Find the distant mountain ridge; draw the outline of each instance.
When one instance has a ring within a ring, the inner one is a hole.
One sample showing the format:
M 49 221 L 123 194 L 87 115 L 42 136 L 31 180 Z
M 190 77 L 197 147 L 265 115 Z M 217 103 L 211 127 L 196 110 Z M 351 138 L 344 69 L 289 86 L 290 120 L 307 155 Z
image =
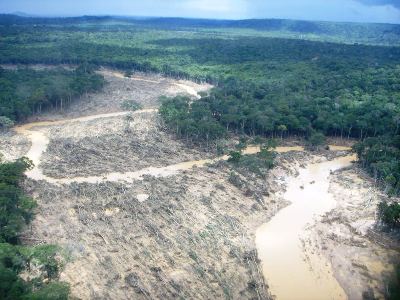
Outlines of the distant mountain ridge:
M 91 23 L 98 24 L 114 22 L 127 25 L 132 25 L 140 27 L 153 28 L 168 30 L 179 30 L 202 29 L 207 30 L 236 29 L 253 30 L 259 32 L 283 33 L 283 37 L 293 34 L 296 38 L 299 35 L 309 35 L 309 38 L 314 38 L 314 35 L 322 37 L 334 37 L 342 41 L 366 43 L 367 41 L 376 44 L 395 45 L 400 45 L 400 24 L 366 23 L 349 23 L 318 21 L 291 20 L 285 19 L 255 19 L 233 20 L 200 19 L 178 18 L 144 17 L 112 16 L 91 16 L 69 17 L 43 17 L 27 16 L 23 13 L 18 13 L 21 15 L 9 14 L 0 14 L 0 25 L 6 26 L 15 25 L 76 25 L 82 23 Z
M 22 12 L 17 11 L 10 14 L 11 15 L 15 15 L 21 17 L 36 17 L 36 16 Z

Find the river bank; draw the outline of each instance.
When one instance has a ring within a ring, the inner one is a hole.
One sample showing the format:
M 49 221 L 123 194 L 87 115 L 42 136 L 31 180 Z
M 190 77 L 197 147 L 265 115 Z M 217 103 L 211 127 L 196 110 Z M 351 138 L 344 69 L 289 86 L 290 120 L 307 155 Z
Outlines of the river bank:
M 331 160 L 309 164 L 299 172 L 298 176 L 286 179 L 287 189 L 283 196 L 285 200 L 290 201 L 290 205 L 282 210 L 267 223 L 259 228 L 256 235 L 256 242 L 259 255 L 262 260 L 264 275 L 270 287 L 271 293 L 279 299 L 302 299 L 306 300 L 337 299 L 346 299 L 346 294 L 333 275 L 332 269 L 329 263 L 320 256 L 309 252 L 306 260 L 304 254 L 308 250 L 306 245 L 302 244 L 308 232 L 307 227 L 311 225 L 325 213 L 333 209 L 335 205 L 335 201 L 328 191 L 330 173 L 339 169 L 350 166 L 355 157 L 354 155 L 348 155 Z M 290 280 L 287 279 L 290 272 Z
M 100 95 L 87 95 L 92 101 L 82 102 L 84 108 L 80 112 L 78 102 L 70 110 L 55 116 L 40 116 L 41 123 L 27 124 L 18 128 L 17 133 L 1 134 L 0 150 L 9 159 L 27 155 L 36 163 L 36 168 L 28 174 L 26 189 L 39 203 L 37 215 L 26 235 L 26 243 L 55 243 L 65 248 L 71 258 L 62 274 L 62 279 L 71 284 L 73 296 L 84 299 L 100 298 L 105 299 L 154 299 L 196 298 L 271 299 L 274 289 L 269 290 L 262 271 L 262 253 L 256 249 L 256 231 L 263 224 L 273 219 L 293 200 L 285 197 L 294 181 L 295 195 L 323 184 L 338 205 L 306 227 L 301 250 L 303 257 L 316 257 L 331 269 L 335 279 L 349 299 L 360 299 L 360 295 L 373 289 L 375 295 L 380 295 L 394 255 L 393 249 L 380 248 L 364 234 L 362 245 L 354 236 L 354 228 L 362 228 L 361 232 L 368 232 L 373 224 L 370 218 L 377 201 L 383 197 L 380 193 L 365 210 L 364 198 L 376 190 L 366 176 L 355 180 L 350 170 L 358 170 L 355 165 L 348 171 L 327 173 L 327 180 L 318 178 L 298 184 L 297 180 L 311 164 L 329 163 L 337 157 L 346 156 L 346 147 L 331 147 L 332 151 L 308 152 L 297 142 L 288 142 L 289 146 L 278 149 L 275 168 L 263 178 L 250 173 L 240 172 L 226 162 L 227 156 L 220 156 L 186 145 L 161 129 L 155 109 L 151 107 L 156 99 L 147 100 L 143 98 L 144 111 L 135 112 L 127 119 L 128 112 L 119 112 L 121 83 L 128 92 L 143 88 L 160 89 L 150 92 L 157 95 L 166 91 L 158 78 L 130 79 L 110 74 L 109 90 Z M 361 253 L 369 258 L 378 253 L 381 265 L 373 268 L 352 253 Z M 341 229 L 349 227 L 346 238 L 338 238 Z M 257 153 L 260 147 L 249 147 L 245 153 Z M 137 92 L 125 94 L 130 98 Z M 288 273 L 295 275 L 288 266 Z
M 322 255 L 330 262 L 336 278 L 347 294 L 349 299 L 384 299 L 387 293 L 387 285 L 393 277 L 394 267 L 400 263 L 400 242 L 390 238 L 376 226 L 377 205 L 383 200 L 388 201 L 388 196 L 378 188 L 372 179 L 362 170 L 356 166 L 347 169 L 339 170 L 331 175 L 329 192 L 337 204 L 335 208 L 326 214 L 310 229 L 311 234 L 306 242 L 309 243 L 309 248 L 314 252 Z

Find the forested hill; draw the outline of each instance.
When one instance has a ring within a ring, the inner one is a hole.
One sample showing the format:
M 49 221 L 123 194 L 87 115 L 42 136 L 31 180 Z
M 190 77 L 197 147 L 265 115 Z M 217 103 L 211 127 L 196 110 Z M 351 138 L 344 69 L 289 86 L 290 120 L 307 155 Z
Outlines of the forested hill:
M 400 194 L 400 39 L 400 25 L 315 22 L 280 20 L 254 20 L 232 21 L 151 18 L 95 17 L 61 18 L 28 18 L 8 15 L 0 17 L 0 64 L 60 64 L 104 66 L 130 71 L 154 72 L 171 77 L 212 83 L 217 87 L 206 97 L 192 105 L 183 99 L 173 99 L 161 109 L 166 123 L 172 125 L 180 136 L 188 140 L 203 140 L 207 143 L 224 135 L 225 130 L 240 134 L 268 136 L 303 136 L 308 139 L 323 134 L 343 138 L 352 137 L 362 141 L 356 148 L 360 160 L 376 179 L 382 179 L 391 193 Z M 68 74 L 64 73 L 34 74 L 35 79 L 26 87 L 27 69 L 16 73 L 0 71 L 0 115 L 18 121 L 41 109 L 44 103 L 49 107 L 59 107 L 66 99 L 101 86 L 101 82 L 91 73 Z M 76 85 L 85 78 L 86 86 Z
M 304 39 L 353 43 L 373 44 L 380 45 L 400 45 L 400 25 L 393 24 L 351 23 L 276 19 L 221 20 L 203 19 L 169 18 L 145 18 L 129 17 L 107 16 L 87 16 L 63 18 L 28 17 L 16 15 L 4 14 L 0 16 L 0 25 L 4 26 L 27 25 L 59 25 L 82 26 L 82 24 L 91 25 L 133 25 L 137 27 L 164 29 L 165 30 L 178 30 L 217 31 L 227 31 L 231 33 L 233 29 L 237 35 L 247 34 L 266 36 L 300 38 Z

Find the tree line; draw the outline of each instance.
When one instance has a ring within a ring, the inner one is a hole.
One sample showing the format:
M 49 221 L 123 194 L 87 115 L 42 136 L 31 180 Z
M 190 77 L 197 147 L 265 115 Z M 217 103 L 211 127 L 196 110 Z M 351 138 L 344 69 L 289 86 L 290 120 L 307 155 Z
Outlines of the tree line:
M 40 113 L 44 110 L 49 109 L 63 110 L 66 107 L 77 97 L 86 93 L 96 91 L 102 88 L 104 84 L 104 80 L 102 76 L 95 73 L 93 66 L 84 64 L 71 71 L 60 68 L 52 70 L 43 70 L 37 71 L 27 68 L 20 68 L 16 70 L 9 70 L 0 68 L 0 117 L 6 117 L 13 121 L 20 121 L 33 114 Z
M 105 65 L 130 71 L 134 70 L 159 73 L 173 77 L 213 83 L 217 88 L 196 103 L 184 98 L 165 101 L 160 110 L 166 124 L 180 136 L 190 141 L 201 141 L 209 144 L 230 132 L 281 138 L 294 135 L 307 138 L 314 143 L 323 139 L 322 134 L 342 138 L 354 138 L 361 141 L 356 150 L 363 165 L 377 180 L 389 185 L 398 194 L 399 170 L 396 144 L 392 142 L 399 135 L 400 115 L 399 111 L 400 87 L 400 47 L 353 44 L 327 43 L 321 35 L 316 41 L 268 37 L 246 31 L 221 29 L 233 25 L 200 21 L 153 19 L 140 25 L 135 21 L 130 20 L 123 24 L 102 24 L 108 17 L 67 20 L 44 20 L 33 26 L 31 22 L 9 19 L 0 28 L 0 63 L 44 63 L 55 64 L 60 63 L 79 64 L 87 62 L 97 66 Z M 10 79 L 1 91 L 12 91 L 7 98 L 0 98 L 0 116 L 10 116 L 14 121 L 41 110 L 44 98 L 47 106 L 60 107 L 62 96 L 52 101 L 51 93 L 28 92 L 30 101 L 15 101 L 26 89 L 13 87 Z M 339 35 L 343 28 L 334 24 L 304 23 L 250 20 L 238 25 L 259 30 L 292 27 L 299 32 L 319 32 L 322 27 Z M 383 44 L 394 45 L 393 41 L 398 35 L 398 26 L 348 25 L 353 29 L 354 37 L 365 43 L 374 43 L 381 38 L 390 38 Z M 81 93 L 85 88 L 78 85 L 83 80 L 78 80 L 71 89 Z M 377 37 L 375 33 L 383 29 L 384 33 Z M 185 33 L 176 29 L 186 27 Z
M 362 72 L 345 67 L 340 68 L 341 76 L 334 76 L 328 69 L 324 76 L 318 79 L 311 74 L 293 73 L 289 75 L 294 78 L 282 85 L 278 85 L 274 82 L 257 83 L 230 78 L 197 101 L 193 102 L 184 97 L 166 99 L 162 102 L 160 113 L 165 123 L 179 135 L 189 141 L 209 141 L 221 138 L 229 132 L 254 136 L 258 135 L 271 138 L 281 138 L 289 136 L 297 136 L 312 140 L 323 139 L 323 135 L 341 138 L 353 138 L 361 141 L 354 147 L 362 164 L 377 180 L 381 180 L 390 186 L 390 190 L 395 194 L 400 193 L 400 170 L 399 149 L 400 143 L 396 142 L 399 137 L 400 115 L 400 66 L 380 68 L 370 68 Z M 303 76 L 309 75 L 306 82 Z

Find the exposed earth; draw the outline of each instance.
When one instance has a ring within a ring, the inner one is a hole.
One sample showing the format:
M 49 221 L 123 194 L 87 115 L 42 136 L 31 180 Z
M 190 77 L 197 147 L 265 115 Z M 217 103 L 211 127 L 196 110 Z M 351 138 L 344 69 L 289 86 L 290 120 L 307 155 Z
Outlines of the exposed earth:
M 102 69 L 107 84 L 102 92 L 86 95 L 62 113 L 48 112 L 29 121 L 57 121 L 28 126 L 30 131 L 40 132 L 49 140 L 37 166 L 44 176 L 38 179 L 33 176 L 27 179 L 26 190 L 39 202 L 37 214 L 32 226 L 25 234 L 27 243 L 49 243 L 58 244 L 65 248 L 70 258 L 60 278 L 70 283 L 73 297 L 84 299 L 272 299 L 267 283 L 264 281 L 261 263 L 258 257 L 255 244 L 255 231 L 290 203 L 283 196 L 290 180 L 309 164 L 328 160 L 348 154 L 344 149 L 317 152 L 295 151 L 279 153 L 276 159 L 276 167 L 263 178 L 247 172 L 238 171 L 224 161 L 160 173 L 154 171 L 185 162 L 216 158 L 216 153 L 186 144 L 176 139 L 163 128 L 156 110 L 161 95 L 173 96 L 182 93 L 191 95 L 195 100 L 197 92 L 209 90 L 210 86 L 174 80 L 152 75 L 134 74 L 132 78 L 126 78 L 114 70 Z M 311 252 L 325 258 L 331 265 L 334 277 L 350 299 L 362 299 L 366 296 L 382 298 L 385 290 L 385 282 L 392 274 L 391 266 L 399 258 L 397 245 L 384 243 L 374 236 L 376 204 L 385 196 L 357 166 L 329 174 L 329 190 L 338 206 L 308 225 L 303 247 L 304 258 Z M 29 135 L 22 130 L 0 134 L 0 151 L 7 161 L 29 154 L 32 145 Z M 120 113 L 123 100 L 135 100 L 143 105 L 143 111 Z M 131 176 L 129 180 L 110 180 L 109 173 L 139 172 L 147 169 L 140 177 Z M 111 113 L 117 114 L 84 119 L 77 118 Z M 74 180 L 91 176 L 96 176 L 96 181 Z

